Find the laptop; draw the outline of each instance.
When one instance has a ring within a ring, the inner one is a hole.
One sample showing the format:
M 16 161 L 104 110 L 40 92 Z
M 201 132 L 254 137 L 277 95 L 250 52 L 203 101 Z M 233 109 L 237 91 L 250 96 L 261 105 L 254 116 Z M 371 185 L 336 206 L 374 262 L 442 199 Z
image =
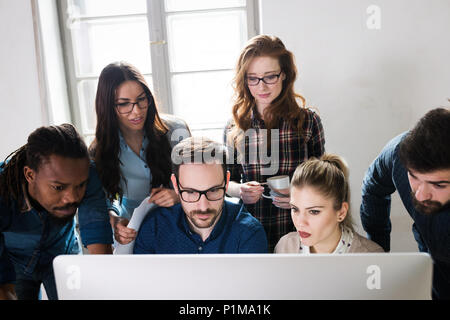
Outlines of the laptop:
M 59 299 L 109 300 L 268 300 L 329 299 L 431 299 L 432 261 L 429 255 L 424 253 L 370 253 L 372 254 L 312 255 L 288 254 L 220 254 L 120 255 L 61 255 L 55 258 L 53 263 L 57 289 Z

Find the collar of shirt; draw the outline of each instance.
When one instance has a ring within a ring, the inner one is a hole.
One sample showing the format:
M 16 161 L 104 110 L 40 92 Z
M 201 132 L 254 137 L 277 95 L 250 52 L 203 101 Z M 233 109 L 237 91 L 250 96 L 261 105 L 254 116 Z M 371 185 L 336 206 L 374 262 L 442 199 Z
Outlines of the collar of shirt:
M 265 129 L 265 122 L 259 115 L 257 111 L 256 106 L 253 106 L 251 110 L 251 116 L 252 128 L 261 129 Z M 283 127 L 283 123 L 285 123 L 285 120 L 281 119 L 280 118 L 278 125 L 278 129 L 280 129 Z
M 347 228 L 342 225 L 341 226 L 341 236 L 339 241 L 335 249 L 334 250 L 331 254 L 339 254 L 348 253 L 350 249 L 351 245 L 353 241 L 354 235 L 351 229 Z M 302 245 L 301 240 L 300 241 L 299 253 L 307 254 L 311 254 L 310 247 L 306 245 Z
M 256 105 L 252 107 L 251 111 L 251 115 L 252 127 L 255 128 L 264 128 L 265 124 L 264 121 L 259 115 L 256 108 Z
M 128 145 L 125 140 L 120 130 L 119 131 L 119 140 L 121 152 L 130 152 L 134 153 Z M 140 152 L 140 157 L 145 163 L 145 151 L 148 145 L 149 141 L 146 134 L 144 134 L 144 136 L 141 149 Z

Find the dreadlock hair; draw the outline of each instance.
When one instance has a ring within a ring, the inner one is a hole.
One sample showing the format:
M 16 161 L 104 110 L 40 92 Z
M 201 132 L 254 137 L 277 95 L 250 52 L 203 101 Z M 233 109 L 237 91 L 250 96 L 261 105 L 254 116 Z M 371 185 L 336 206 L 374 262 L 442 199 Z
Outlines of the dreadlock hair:
M 3 170 L 0 174 L 0 198 L 9 206 L 12 201 L 16 201 L 20 209 L 24 204 L 24 200 L 22 187 L 26 182 L 23 170 L 26 165 L 37 172 L 42 163 L 47 160 L 52 155 L 78 159 L 84 158 L 88 158 L 88 153 L 86 145 L 81 137 L 72 125 L 67 123 L 57 126 L 44 126 L 37 129 L 30 134 L 26 144 L 17 150 L 8 155 L 1 167 Z

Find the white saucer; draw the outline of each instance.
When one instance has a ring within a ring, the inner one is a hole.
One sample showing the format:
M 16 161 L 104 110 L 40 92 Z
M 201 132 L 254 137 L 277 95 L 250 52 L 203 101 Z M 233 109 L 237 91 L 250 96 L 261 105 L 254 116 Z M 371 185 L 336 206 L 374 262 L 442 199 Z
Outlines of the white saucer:
M 273 197 L 274 196 L 268 196 L 263 193 L 262 196 L 263 197 L 269 199 L 274 200 Z
M 263 192 L 262 195 L 263 197 L 269 199 L 274 200 L 274 197 L 287 197 L 286 195 L 282 195 L 278 193 L 273 191 L 272 189 L 270 192 L 270 196 L 266 195 Z

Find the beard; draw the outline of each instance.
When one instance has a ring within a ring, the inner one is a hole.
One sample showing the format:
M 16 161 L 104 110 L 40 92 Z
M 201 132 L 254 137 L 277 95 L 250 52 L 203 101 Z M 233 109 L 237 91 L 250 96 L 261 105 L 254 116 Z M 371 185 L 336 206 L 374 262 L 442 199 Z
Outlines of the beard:
M 201 210 L 193 210 L 189 212 L 188 216 L 190 221 L 195 227 L 200 228 L 209 228 L 214 225 L 214 224 L 220 216 L 223 209 L 223 203 L 219 210 L 208 208 L 209 209 L 203 211 Z M 194 217 L 198 214 L 203 215 L 210 215 L 212 218 L 209 220 L 203 220 L 197 219 Z
M 216 220 L 218 215 L 218 211 L 213 209 L 208 209 L 204 211 L 198 210 L 189 211 L 191 212 L 189 214 L 191 222 L 198 228 L 208 228 L 212 226 Z M 203 224 L 201 224 L 199 220 L 194 218 L 196 214 L 205 215 L 210 215 L 213 219 L 209 220 L 207 225 Z
M 415 196 L 413 192 L 411 192 L 412 202 L 415 209 L 421 213 L 427 215 L 433 215 L 448 208 L 450 205 L 450 201 L 448 201 L 444 204 L 441 203 L 437 201 L 426 200 L 424 201 L 418 201 Z
M 75 214 L 75 213 L 71 215 L 62 217 L 58 216 L 53 215 L 55 214 L 50 213 L 49 216 L 49 220 L 50 220 L 52 224 L 59 226 L 67 225 L 73 221 Z
M 75 215 L 80 204 L 78 203 L 73 203 L 67 205 L 63 207 L 57 207 L 53 208 L 52 212 L 49 212 L 49 218 L 51 222 L 55 224 L 60 226 L 65 225 L 71 222 L 73 219 Z M 65 215 L 61 215 L 55 214 L 55 212 L 53 211 L 60 210 L 66 210 L 69 209 L 73 209 L 73 213 L 71 214 Z

